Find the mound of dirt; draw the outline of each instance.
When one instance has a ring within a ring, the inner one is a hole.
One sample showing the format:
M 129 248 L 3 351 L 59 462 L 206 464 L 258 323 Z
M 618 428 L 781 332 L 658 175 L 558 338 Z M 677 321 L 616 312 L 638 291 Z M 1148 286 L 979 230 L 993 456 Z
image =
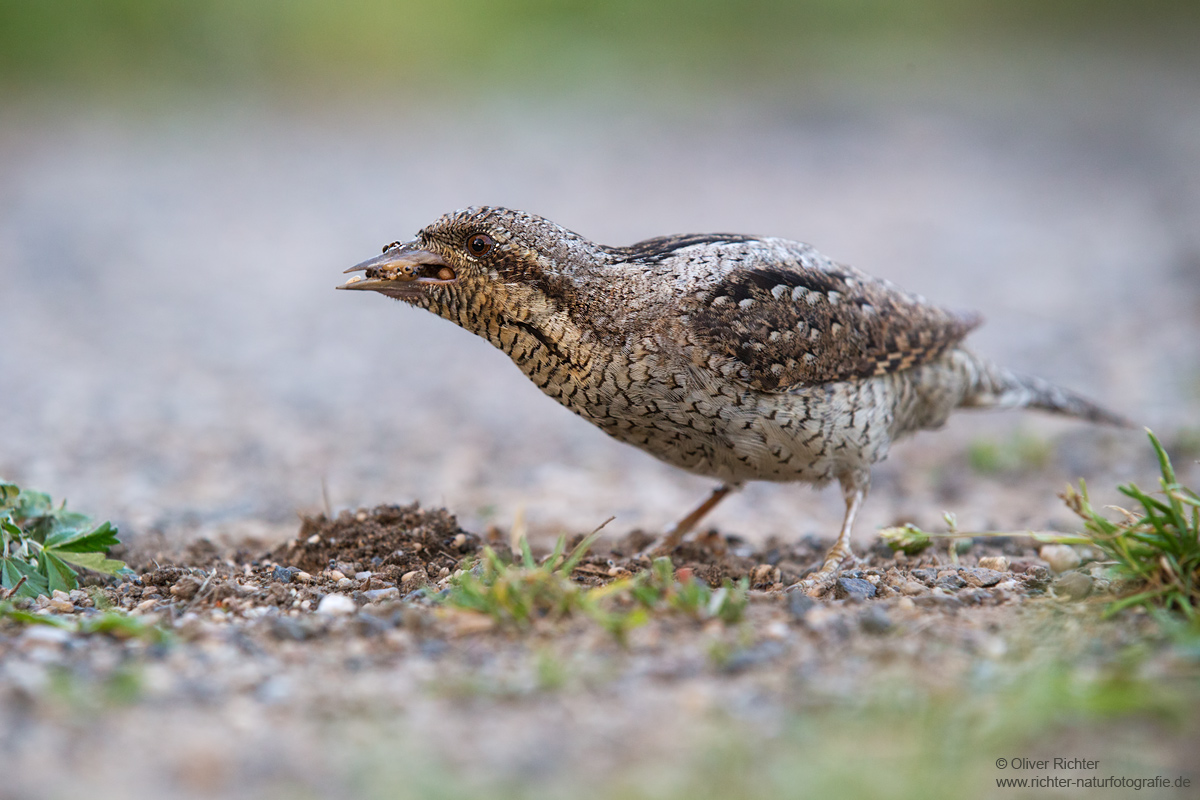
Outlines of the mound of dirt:
M 480 547 L 480 538 L 461 529 L 454 516 L 444 509 L 422 510 L 417 502 L 406 506 L 386 505 L 367 510 L 344 511 L 332 520 L 323 515 L 304 517 L 299 535 L 268 553 L 265 558 L 278 564 L 297 568 L 314 574 L 326 569 L 339 569 L 344 572 L 370 571 L 388 580 L 417 570 L 435 578 L 444 570 L 453 571 L 465 556 L 475 553 Z

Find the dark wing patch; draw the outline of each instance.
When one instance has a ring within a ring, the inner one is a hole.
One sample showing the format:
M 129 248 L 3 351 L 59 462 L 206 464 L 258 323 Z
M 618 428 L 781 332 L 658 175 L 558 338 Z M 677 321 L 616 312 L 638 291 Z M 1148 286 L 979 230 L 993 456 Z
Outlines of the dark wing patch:
M 906 369 L 932 361 L 958 342 L 982 320 L 976 315 L 959 314 L 935 307 L 884 282 L 849 269 L 817 269 L 794 264 L 777 268 L 735 269 L 715 287 L 699 295 L 687 321 L 697 339 L 708 348 L 737 362 L 741 376 L 751 385 L 764 391 L 783 391 L 810 385 L 881 375 Z
M 674 256 L 680 249 L 703 244 L 717 244 L 755 241 L 756 237 L 738 234 L 684 234 L 648 239 L 626 247 L 613 247 L 605 248 L 621 261 L 658 262 Z

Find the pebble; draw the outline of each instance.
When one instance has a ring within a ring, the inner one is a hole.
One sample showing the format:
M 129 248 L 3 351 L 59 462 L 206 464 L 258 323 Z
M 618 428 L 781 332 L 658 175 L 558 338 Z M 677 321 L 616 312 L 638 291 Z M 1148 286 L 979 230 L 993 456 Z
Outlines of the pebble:
M 342 577 L 336 581 L 336 586 L 338 590 L 345 591 L 351 589 L 356 585 L 357 582 L 347 577 Z
M 295 573 L 294 577 L 295 579 L 305 583 L 312 582 L 313 578 L 312 575 L 304 571 L 300 571 Z
M 355 573 L 354 578 L 358 581 L 362 581 L 369 580 L 372 576 L 372 572 L 368 571 L 362 571 Z
M 863 631 L 869 634 L 883 634 L 892 629 L 893 625 L 885 609 L 881 605 L 873 604 L 859 618 L 859 624 Z
M 189 600 L 194 597 L 202 584 L 202 582 L 194 576 L 184 576 L 177 581 L 170 589 L 170 594 L 182 600 Z
M 277 565 L 273 568 L 272 577 L 273 580 L 285 584 L 290 583 L 293 579 L 300 571 L 292 567 L 284 567 Z
M 923 594 L 929 590 L 925 585 L 917 581 L 909 580 L 904 582 L 897 587 L 902 594 L 910 596 L 914 596 Z
M 372 603 L 399 598 L 399 590 L 396 586 L 387 588 L 375 589 L 363 592 L 363 597 Z
M 339 570 L 335 569 L 333 570 L 329 570 L 326 574 L 329 579 L 335 581 L 335 582 L 340 581 L 346 578 L 346 575 Z
M 302 641 L 309 638 L 313 632 L 310 625 L 303 620 L 294 617 L 284 616 L 277 616 L 270 619 L 270 631 L 277 639 L 284 640 Z
M 1025 570 L 1026 580 L 1026 586 L 1032 590 L 1042 590 L 1049 584 L 1051 577 L 1051 572 L 1047 567 L 1040 565 L 1031 565 Z
M 932 585 L 937 578 L 937 571 L 932 568 L 920 568 L 911 570 L 910 575 L 914 578 L 928 585 Z
M 994 586 L 1006 578 L 1004 572 L 988 568 L 976 567 L 978 568 L 966 568 L 961 570 L 960 574 L 963 580 L 971 586 L 977 588 Z
M 356 605 L 353 599 L 346 595 L 342 594 L 331 593 L 323 597 L 319 603 L 317 608 L 316 613 L 329 616 L 340 616 L 352 614 L 356 609 Z
M 954 591 L 963 588 L 968 584 L 956 573 L 950 573 L 939 578 L 936 583 L 936 586 L 948 591 Z
M 1068 572 L 1054 581 L 1051 587 L 1054 594 L 1061 598 L 1071 600 L 1082 600 L 1092 593 L 1093 583 L 1092 578 L 1084 573 L 1076 572 Z
M 1052 571 L 1060 574 L 1076 568 L 1082 563 L 1080 556 L 1071 546 L 1062 544 L 1050 544 L 1042 547 L 1039 551 L 1039 557 L 1048 563 Z
M 791 591 L 787 593 L 787 607 L 790 614 L 796 621 L 803 620 L 808 613 L 815 607 L 817 601 L 800 591 Z
M 994 570 L 1000 572 L 1007 572 L 1010 568 L 1010 563 L 1008 558 L 1004 556 L 987 556 L 979 559 L 978 563 L 978 567 L 982 569 Z
M 65 598 L 53 597 L 46 606 L 54 613 L 73 613 L 75 609 L 74 604 L 68 599 Z M 55 592 L 55 594 L 66 594 L 59 592 Z M 155 601 L 147 601 L 152 603 Z
M 835 586 L 835 596 L 839 599 L 865 600 L 876 596 L 876 587 L 868 581 L 857 578 L 839 578 Z

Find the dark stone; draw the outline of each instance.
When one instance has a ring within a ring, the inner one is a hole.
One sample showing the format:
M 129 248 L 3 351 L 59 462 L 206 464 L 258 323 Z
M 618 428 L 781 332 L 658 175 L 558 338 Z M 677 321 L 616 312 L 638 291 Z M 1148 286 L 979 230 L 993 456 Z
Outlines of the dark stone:
M 311 626 L 305 621 L 298 618 L 287 616 L 277 616 L 270 620 L 270 631 L 277 639 L 286 640 L 302 641 L 311 637 L 313 633 Z
M 939 578 L 935 585 L 948 591 L 955 591 L 966 586 L 966 582 L 957 574 L 950 574 Z
M 285 567 L 276 565 L 272 573 L 272 579 L 285 584 L 290 583 L 294 577 L 300 570 L 294 567 Z
M 1005 574 L 995 570 L 984 568 L 975 567 L 962 569 L 960 574 L 966 582 L 975 587 L 990 587 L 996 585 L 1006 578 Z
M 360 613 L 355 616 L 354 621 L 354 625 L 360 635 L 369 637 L 378 635 L 394 627 L 395 623 L 389 618 L 385 618 L 371 614 Z
M 859 601 L 865 600 L 876 596 L 876 587 L 867 581 L 859 578 L 839 578 L 835 586 L 835 596 L 839 599 L 849 599 Z
M 928 585 L 933 585 L 937 578 L 937 570 L 933 568 L 920 568 L 911 570 L 909 574 L 913 579 L 918 580 Z
M 816 601 L 801 591 L 798 590 L 787 593 L 787 604 L 788 610 L 794 619 L 798 621 L 803 620 L 808 613 L 816 605 Z
M 992 600 L 991 593 L 981 588 L 970 588 L 959 593 L 957 597 L 965 603 L 972 605 L 981 605 Z
M 886 633 L 892 629 L 893 625 L 886 611 L 881 605 L 873 604 L 859 617 L 859 624 L 864 632 L 877 635 Z

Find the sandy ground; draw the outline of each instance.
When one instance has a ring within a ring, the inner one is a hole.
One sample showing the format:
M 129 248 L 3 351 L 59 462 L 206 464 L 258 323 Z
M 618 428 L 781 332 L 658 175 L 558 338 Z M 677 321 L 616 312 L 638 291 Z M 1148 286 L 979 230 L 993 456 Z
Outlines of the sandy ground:
M 588 531 L 612 515 L 614 534 L 663 528 L 710 488 L 606 437 L 542 396 L 499 352 L 450 324 L 379 298 L 333 292 L 342 270 L 453 208 L 488 202 L 538 212 L 601 242 L 621 244 L 669 232 L 730 230 L 792 237 L 946 305 L 981 310 L 989 322 L 971 341 L 1000 362 L 1072 386 L 1176 440 L 1200 418 L 1200 113 L 1193 77 L 1148 70 L 982 100 L 960 93 L 897 99 L 848 90 L 833 101 L 713 105 L 675 109 L 510 103 L 428 107 L 404 98 L 303 109 L 217 103 L 168 112 L 30 107 L 7 111 L 0 132 L 0 474 L 118 524 L 126 540 L 171 548 L 200 536 L 278 542 L 297 533 L 299 513 L 416 500 L 453 511 L 467 530 L 506 527 L 521 513 L 535 538 Z M 83 751 L 152 753 L 161 735 L 173 741 L 169 756 L 146 755 L 146 785 L 220 792 L 228 773 L 258 775 L 284 795 L 291 775 L 313 795 L 340 796 L 339 771 L 309 766 L 355 747 L 353 717 L 386 685 L 388 725 L 436 731 L 424 744 L 452 749 L 455 732 L 482 725 L 462 747 L 505 736 L 497 708 L 455 705 L 415 689 L 445 663 L 408 642 L 415 659 L 359 673 L 345 684 L 318 669 L 348 670 L 343 640 L 245 668 L 245 689 L 208 708 L 201 697 L 176 709 L 165 701 L 70 721 L 35 707 L 36 735 L 50 753 L 88 759 Z M 1033 415 L 963 415 L 943 430 L 898 446 L 879 470 L 857 534 L 865 545 L 878 526 L 906 519 L 937 528 L 943 509 L 956 511 L 962 529 L 1075 529 L 1054 493 L 1069 479 L 1086 476 L 1103 502 L 1119 480 L 1155 481 L 1141 433 L 1104 431 Z M 684 730 L 692 712 L 751 703 L 742 720 L 766 718 L 778 687 L 749 679 L 681 681 L 658 693 L 653 679 L 639 690 L 573 694 L 564 705 L 515 703 L 522 745 L 489 750 L 484 762 L 504 765 L 522 751 L 570 760 L 613 744 L 614 763 L 637 755 L 618 748 L 638 715 L 661 716 Z M 723 505 L 710 521 L 751 540 L 834 531 L 842 509 L 836 492 L 757 484 Z M 1018 429 L 1053 445 L 1045 465 L 1022 474 L 977 476 L 964 455 L 973 441 L 1010 442 Z M 164 698 L 179 698 L 188 669 L 239 672 L 239 644 L 221 641 L 202 664 L 155 662 Z M 317 694 L 345 713 L 296 716 L 294 703 L 315 704 Z M 627 696 L 651 704 L 624 717 L 604 712 Z M 91 727 L 107 720 L 128 722 L 105 735 Z M 939 646 L 952 652 L 962 643 L 946 632 Z M 439 729 L 448 707 L 468 710 Z M 537 776 L 544 757 L 516 771 Z M 558 741 L 564 725 L 580 736 Z

